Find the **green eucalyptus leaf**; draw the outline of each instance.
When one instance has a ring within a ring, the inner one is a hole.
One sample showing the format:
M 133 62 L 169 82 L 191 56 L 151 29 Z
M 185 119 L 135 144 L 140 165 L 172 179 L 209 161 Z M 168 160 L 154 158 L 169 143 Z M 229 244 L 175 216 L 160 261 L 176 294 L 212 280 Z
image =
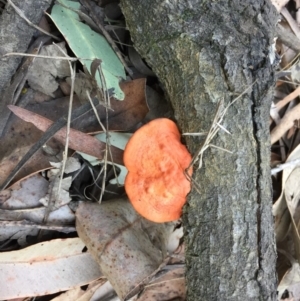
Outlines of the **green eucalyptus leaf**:
M 75 54 L 80 60 L 81 63 L 86 66 L 90 72 L 93 59 L 101 59 L 101 66 L 105 80 L 107 90 L 111 91 L 115 98 L 122 100 L 125 98 L 124 94 L 120 88 L 119 82 L 126 77 L 123 65 L 122 64 L 117 56 L 106 40 L 103 36 L 95 32 L 87 25 L 81 22 L 78 15 L 74 10 L 79 10 L 80 4 L 77 2 L 63 0 L 58 1 L 71 9 L 66 8 L 58 4 L 54 5 L 51 13 L 51 17 L 53 21 L 64 36 L 70 47 Z M 100 87 L 104 86 L 97 71 L 96 79 Z

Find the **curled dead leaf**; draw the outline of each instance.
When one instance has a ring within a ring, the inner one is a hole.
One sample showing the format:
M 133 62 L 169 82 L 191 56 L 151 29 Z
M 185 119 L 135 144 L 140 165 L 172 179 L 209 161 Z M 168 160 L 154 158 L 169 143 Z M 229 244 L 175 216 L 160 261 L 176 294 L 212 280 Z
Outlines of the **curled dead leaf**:
M 173 223 L 157 224 L 149 221 L 138 215 L 129 202 L 125 199 L 116 199 L 99 204 L 84 202 L 80 204 L 76 212 L 76 228 L 79 236 L 84 242 L 93 256 L 100 266 L 101 270 L 111 283 L 121 300 L 123 300 L 139 291 L 141 285 L 163 264 L 167 254 L 167 246 L 169 234 L 173 227 Z

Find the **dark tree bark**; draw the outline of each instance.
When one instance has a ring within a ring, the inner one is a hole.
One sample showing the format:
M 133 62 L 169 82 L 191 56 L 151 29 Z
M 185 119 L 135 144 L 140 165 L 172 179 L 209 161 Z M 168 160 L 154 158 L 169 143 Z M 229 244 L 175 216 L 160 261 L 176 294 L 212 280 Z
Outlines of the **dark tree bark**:
M 7 5 L 7 6 L 0 18 L 0 56 L 12 52 L 16 52 L 25 53 L 33 35 L 36 31 L 35 28 L 26 23 L 26 21 L 19 16 L 12 7 Z M 33 24 L 38 24 L 41 18 L 52 2 L 52 0 L 40 0 L 36 1 L 28 0 L 15 0 L 13 2 Z M 1 95 L 21 61 L 22 57 L 7 57 L 5 58 L 1 57 L 0 62 L 0 89 Z
M 22 53 L 26 52 L 34 34 L 37 30 L 26 22 L 15 10 L 12 6 L 7 3 L 6 8 L 0 16 L 0 139 L 3 134 L 4 129 L 11 111 L 6 106 L 10 104 L 14 104 L 13 99 L 15 93 L 22 79 L 22 72 L 21 68 L 19 76 L 15 73 L 22 59 L 21 57 L 15 56 L 3 57 L 6 53 L 17 52 Z M 14 0 L 13 3 L 31 23 L 37 25 L 44 14 L 53 1 L 51 0 Z M 15 75 L 13 81 L 12 79 L 13 75 Z
M 210 148 L 205 152 L 203 169 L 194 171 L 194 178 L 200 187 L 200 193 L 195 189 L 190 193 L 183 217 L 185 232 L 186 254 L 186 272 L 188 300 L 276 300 L 276 274 L 275 267 L 276 255 L 271 208 L 271 182 L 269 165 L 270 153 L 268 118 L 274 83 L 274 68 L 272 60 L 272 49 L 274 29 L 278 18 L 275 10 L 267 0 L 221 0 L 217 1 L 193 0 L 121 0 L 121 4 L 135 47 L 151 66 L 163 84 L 175 111 L 175 117 L 182 132 L 207 132 L 214 117 L 218 103 L 222 98 L 226 105 L 252 85 L 250 89 L 230 107 L 225 116 L 223 125 L 232 135 L 220 131 L 212 143 L 234 153 L 230 154 L 215 148 Z M 192 154 L 196 153 L 202 140 L 196 137 L 190 137 L 185 140 Z

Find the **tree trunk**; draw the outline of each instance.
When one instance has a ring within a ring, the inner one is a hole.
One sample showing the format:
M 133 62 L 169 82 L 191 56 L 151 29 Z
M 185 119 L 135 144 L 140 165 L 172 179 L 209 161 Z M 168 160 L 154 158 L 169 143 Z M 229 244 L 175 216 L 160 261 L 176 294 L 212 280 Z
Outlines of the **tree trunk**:
M 121 0 L 121 6 L 135 46 L 153 69 L 162 83 L 175 111 L 175 117 L 182 132 L 207 132 L 211 126 L 219 100 L 224 100 L 225 106 L 250 87 L 228 110 L 222 124 L 231 134 L 227 134 L 221 129 L 212 142 L 216 146 L 232 151 L 232 154 L 212 147 L 204 153 L 204 163 L 201 169 L 194 168 L 194 180 L 200 186 L 198 190 L 193 188 L 184 211 L 183 219 L 185 230 L 187 295 L 189 300 L 276 300 L 276 272 L 275 268 L 276 256 L 271 208 L 270 146 L 268 125 L 270 104 L 273 94 L 274 79 L 273 52 L 273 36 L 276 23 L 278 18 L 275 10 L 270 3 L 263 0 L 220 0 L 216 1 L 194 0 Z M 189 136 L 186 140 L 187 145 L 192 154 L 196 154 L 203 139 Z

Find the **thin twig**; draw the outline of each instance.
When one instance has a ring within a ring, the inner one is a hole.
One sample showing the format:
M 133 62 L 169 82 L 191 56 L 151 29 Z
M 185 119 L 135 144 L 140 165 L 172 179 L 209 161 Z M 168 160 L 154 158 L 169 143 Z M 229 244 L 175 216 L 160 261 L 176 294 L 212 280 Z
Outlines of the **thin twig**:
M 70 61 L 68 61 L 70 70 L 71 78 L 71 88 L 70 95 L 68 112 L 67 123 L 66 132 L 65 149 L 63 155 L 63 161 L 61 169 L 61 175 L 57 193 L 57 198 L 60 192 L 64 173 L 67 159 L 68 150 L 69 146 L 69 142 L 70 128 L 72 112 L 73 101 L 74 91 L 74 86 L 76 74 L 75 68 L 76 66 L 73 68 Z M 64 51 L 62 48 L 57 45 L 56 45 L 65 56 L 68 56 Z
M 3 57 L 14 56 L 31 57 L 42 58 L 51 59 L 62 60 L 73 61 L 77 61 L 80 59 L 78 58 L 66 57 L 62 57 L 48 56 L 42 55 L 30 54 L 24 53 L 10 52 L 12 53 L 7 53 L 2 56 Z M 79 58 L 82 59 L 86 60 L 90 60 L 92 61 L 94 59 L 83 58 Z
M 69 233 L 70 232 L 75 232 L 76 230 L 76 228 L 71 226 L 66 226 L 50 225 L 38 224 L 30 221 L 24 220 L 20 221 L 0 221 L 0 227 L 20 227 L 30 229 L 38 229 L 51 230 Z
M 61 39 L 60 39 L 54 35 L 53 35 L 36 25 L 31 22 L 24 14 L 11 0 L 7 0 L 9 5 L 11 5 L 17 14 L 24 20 L 25 20 L 28 25 L 33 27 L 43 33 L 49 36 L 58 41 L 61 41 Z
M 86 90 L 87 97 L 89 100 L 95 115 L 98 122 L 104 132 L 106 132 L 106 130 L 103 124 L 100 119 L 98 112 L 95 106 L 96 105 L 94 105 L 89 92 L 90 91 Z M 100 103 L 100 100 L 99 101 Z
M 183 136 L 204 136 L 208 134 L 207 132 L 201 133 L 192 133 L 186 132 L 188 133 L 182 133 Z
M 104 173 L 102 182 L 102 186 L 101 193 L 99 199 L 99 203 L 101 203 L 104 194 L 105 188 L 105 184 L 107 172 L 107 165 L 108 151 L 110 148 L 110 143 L 109 134 L 108 129 L 109 131 L 108 118 L 108 108 L 111 107 L 110 104 L 110 99 L 107 87 L 105 78 L 102 70 L 101 63 L 100 63 L 97 69 L 99 73 L 102 88 L 104 99 L 105 104 L 106 120 L 106 127 L 105 131 L 106 137 L 106 145 L 104 159 L 104 168 L 103 166 Z
M 106 129 L 102 122 L 101 121 L 98 113 L 96 108 L 93 103 L 89 92 L 87 91 L 86 90 L 87 96 L 90 102 L 97 120 L 101 127 L 103 131 L 104 132 L 105 132 L 107 138 L 107 134 L 108 136 L 109 134 Z M 117 174 L 115 165 L 113 161 L 113 156 L 111 151 L 110 144 L 108 145 L 110 147 L 108 148 L 110 157 L 111 158 L 111 162 L 115 177 L 117 181 L 117 185 L 119 186 L 120 185 L 118 181 L 118 176 Z M 110 108 L 110 103 L 104 103 L 104 107 L 106 110 Z M 109 139 L 109 135 L 106 142 L 110 143 Z M 108 120 L 108 116 L 106 116 L 107 118 Z M 107 126 L 108 128 L 108 123 Z

